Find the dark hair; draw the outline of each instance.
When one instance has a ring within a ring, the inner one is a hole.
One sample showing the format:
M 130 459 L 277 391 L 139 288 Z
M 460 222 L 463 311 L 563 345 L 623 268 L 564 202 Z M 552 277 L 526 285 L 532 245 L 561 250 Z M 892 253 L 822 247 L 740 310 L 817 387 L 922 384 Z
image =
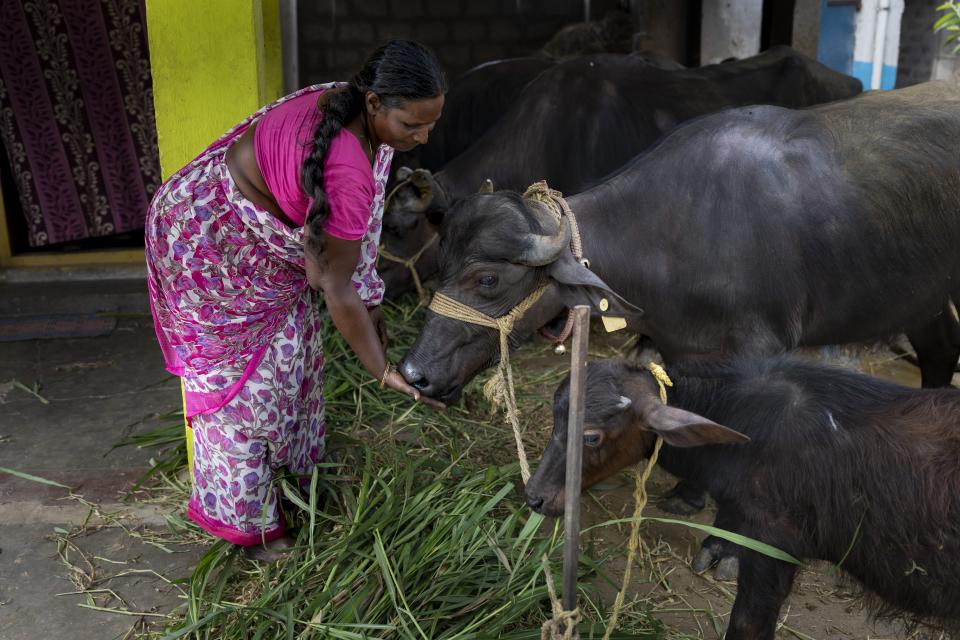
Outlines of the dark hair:
M 331 97 L 323 108 L 323 117 L 314 133 L 314 148 L 302 165 L 301 178 L 304 191 L 314 199 L 305 221 L 315 237 L 319 237 L 320 226 L 329 215 L 329 206 L 324 188 L 323 163 L 331 142 L 343 126 L 363 112 L 366 93 L 370 91 L 375 93 L 385 108 L 394 108 L 406 101 L 431 98 L 446 93 L 446 79 L 437 58 L 428 48 L 416 42 L 407 40 L 391 40 L 378 48 L 370 55 L 359 72 L 350 81 L 346 88 Z

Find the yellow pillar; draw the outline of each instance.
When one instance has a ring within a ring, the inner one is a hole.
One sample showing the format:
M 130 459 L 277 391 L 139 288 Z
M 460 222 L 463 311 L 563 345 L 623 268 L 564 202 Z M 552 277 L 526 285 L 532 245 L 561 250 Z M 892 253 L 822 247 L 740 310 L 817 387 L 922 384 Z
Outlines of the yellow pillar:
M 264 84 L 263 90 L 266 97 L 264 104 L 274 100 L 282 95 L 283 87 L 282 51 L 280 13 L 280 0 L 262 0 L 263 51 Z
M 165 178 L 178 170 L 212 142 L 244 118 L 281 95 L 282 83 L 279 0 L 146 0 L 148 35 L 161 172 Z M 188 422 L 185 418 L 186 439 L 189 469 L 193 468 L 193 443 Z
M 171 175 L 194 157 L 209 144 L 254 111 L 279 97 L 282 85 L 279 9 L 279 0 L 146 0 L 146 12 L 160 161 L 164 177 Z

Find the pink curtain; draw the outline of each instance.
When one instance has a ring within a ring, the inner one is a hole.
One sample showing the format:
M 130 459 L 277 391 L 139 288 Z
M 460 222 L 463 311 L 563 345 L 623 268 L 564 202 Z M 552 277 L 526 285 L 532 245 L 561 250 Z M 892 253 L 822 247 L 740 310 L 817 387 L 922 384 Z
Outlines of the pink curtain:
M 160 182 L 150 71 L 142 0 L 0 0 L 0 140 L 7 154 L 32 247 L 80 239 L 105 236 L 143 228 L 148 200 Z

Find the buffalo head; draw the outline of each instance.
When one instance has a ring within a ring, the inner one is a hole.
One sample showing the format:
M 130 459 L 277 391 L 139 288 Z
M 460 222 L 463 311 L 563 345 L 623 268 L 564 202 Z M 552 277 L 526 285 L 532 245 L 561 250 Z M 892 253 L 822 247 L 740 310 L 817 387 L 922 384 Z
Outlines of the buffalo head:
M 490 194 L 476 194 L 458 201 L 445 216 L 440 232 L 439 252 L 440 270 L 439 292 L 494 318 L 504 315 L 538 288 L 546 286 L 545 294 L 514 326 L 510 339 L 513 344 L 543 325 L 569 305 L 590 304 L 599 309 L 602 300 L 607 299 L 607 314 L 622 316 L 638 311 L 621 299 L 599 278 L 574 258 L 569 248 L 571 229 L 565 217 L 558 222 L 547 205 L 537 201 L 524 199 L 516 192 L 503 191 Z M 426 321 L 417 340 L 405 357 L 400 369 L 405 378 L 423 393 L 449 403 L 456 400 L 464 384 L 480 371 L 496 363 L 499 357 L 498 335 L 496 330 L 428 312 Z
M 393 256 L 405 260 L 416 257 L 414 265 L 422 282 L 438 272 L 437 251 L 434 237 L 451 200 L 447 193 L 431 172 L 425 169 L 413 169 L 401 166 L 396 173 L 396 183 L 388 191 L 395 191 L 384 213 L 381 246 Z M 396 261 L 384 258 L 379 264 L 378 271 L 384 281 L 387 294 L 393 299 L 414 290 L 414 282 L 409 269 Z M 493 181 L 486 179 L 479 186 L 479 193 L 492 193 L 494 189 Z
M 586 400 L 583 439 L 582 486 L 584 490 L 627 467 L 649 457 L 653 449 L 657 435 L 662 436 L 666 444 L 679 447 L 746 442 L 748 437 L 693 413 L 661 403 L 657 383 L 647 370 L 631 368 L 619 361 L 602 361 L 588 364 L 586 380 Z M 525 495 L 528 505 L 534 510 L 549 516 L 558 516 L 563 513 L 568 429 L 569 377 L 561 383 L 554 397 L 554 426 L 551 438 L 536 471 L 526 486 Z
M 392 255 L 404 260 L 409 259 L 426 247 L 414 265 L 421 280 L 425 280 L 435 274 L 437 269 L 436 247 L 431 242 L 447 205 L 445 193 L 429 170 L 401 167 L 396 174 L 397 183 L 387 191 L 393 193 L 383 215 L 383 225 L 380 242 L 382 248 Z M 397 262 L 381 258 L 378 267 L 378 271 L 385 283 L 385 290 L 392 299 L 413 290 L 414 281 L 407 267 Z

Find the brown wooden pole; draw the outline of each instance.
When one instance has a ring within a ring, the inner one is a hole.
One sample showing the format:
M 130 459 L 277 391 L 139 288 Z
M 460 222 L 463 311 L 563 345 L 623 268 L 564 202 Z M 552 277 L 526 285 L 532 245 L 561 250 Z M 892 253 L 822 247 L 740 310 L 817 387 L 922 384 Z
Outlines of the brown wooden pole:
M 564 610 L 571 611 L 577 607 L 576 581 L 579 550 L 581 476 L 582 466 L 582 451 L 587 359 L 590 315 L 590 306 L 579 305 L 574 308 L 574 322 L 571 355 L 569 412 L 568 416 L 564 522 L 565 530 L 564 564 L 562 603 Z

